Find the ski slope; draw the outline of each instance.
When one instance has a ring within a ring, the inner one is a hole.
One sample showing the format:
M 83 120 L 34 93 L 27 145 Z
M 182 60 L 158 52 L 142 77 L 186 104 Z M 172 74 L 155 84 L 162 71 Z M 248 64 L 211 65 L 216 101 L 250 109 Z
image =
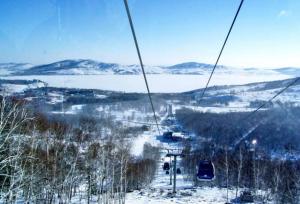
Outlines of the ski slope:
M 133 204 L 172 204 L 176 203 L 181 204 L 191 203 L 204 204 L 223 204 L 227 202 L 233 203 L 236 198 L 236 189 L 211 187 L 206 186 L 204 187 L 195 187 L 192 182 L 186 179 L 184 170 L 180 165 L 181 158 L 177 156 L 177 168 L 181 168 L 181 174 L 177 174 L 176 179 L 176 194 L 173 194 L 173 185 L 170 184 L 170 175 L 165 172 L 162 167 L 165 162 L 170 162 L 170 158 L 166 157 L 167 151 L 166 149 L 179 149 L 178 154 L 183 147 L 183 143 L 179 142 L 166 143 L 159 139 L 158 133 L 154 126 L 153 126 L 151 130 L 144 133 L 133 141 L 133 146 L 132 153 L 137 156 L 142 154 L 142 148 L 145 143 L 150 143 L 150 144 L 161 148 L 161 158 L 158 162 L 158 168 L 153 181 L 147 188 L 131 192 L 126 194 L 126 203 Z M 266 192 L 258 192 L 262 195 Z M 275 202 L 269 201 L 270 204 Z M 164 119 L 166 116 L 162 116 Z M 241 188 L 238 194 L 241 192 Z
M 205 187 L 193 187 L 192 182 L 186 180 L 183 170 L 180 166 L 180 157 L 177 161 L 177 167 L 181 168 L 182 174 L 177 174 L 176 185 L 177 192 L 175 196 L 172 192 L 172 185 L 170 185 L 170 177 L 162 168 L 162 166 L 165 161 L 169 161 L 169 158 L 165 157 L 167 152 L 163 151 L 161 155 L 161 159 L 159 163 L 155 178 L 149 187 L 138 191 L 137 190 L 126 195 L 126 203 L 131 204 L 169 204 L 173 203 L 184 204 L 189 203 L 212 204 L 223 204 L 226 202 L 227 188 Z M 155 141 L 155 130 L 152 135 L 147 134 L 147 139 L 145 138 L 144 142 L 152 141 L 151 143 L 164 148 L 178 148 L 178 144 L 174 144 L 172 145 Z M 229 198 L 235 198 L 235 190 L 229 190 Z M 140 147 L 143 145 L 142 144 L 139 137 L 138 139 Z

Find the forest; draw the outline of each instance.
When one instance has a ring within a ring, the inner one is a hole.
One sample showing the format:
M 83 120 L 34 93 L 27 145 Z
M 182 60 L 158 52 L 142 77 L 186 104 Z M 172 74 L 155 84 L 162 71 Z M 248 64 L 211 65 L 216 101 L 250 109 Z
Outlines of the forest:
M 197 181 L 194 168 L 198 165 L 199 160 L 211 160 L 215 166 L 215 174 L 218 175 L 211 185 L 236 190 L 236 202 L 239 197 L 238 191 L 242 189 L 249 189 L 256 194 L 257 199 L 263 202 L 267 202 L 272 198 L 278 203 L 299 203 L 300 165 L 299 156 L 299 142 L 298 138 L 299 118 L 298 118 L 300 107 L 291 107 L 287 105 L 287 107 L 279 107 L 262 111 L 251 117 L 245 118 L 246 112 L 217 114 L 211 113 L 200 113 L 189 109 L 177 110 L 176 117 L 185 128 L 190 131 L 196 133 L 195 139 L 191 141 L 187 141 L 183 153 L 188 156 L 182 158 L 182 165 L 189 176 L 188 179 L 194 182 L 194 185 L 207 185 L 207 183 Z
M 131 157 L 130 152 L 130 139 L 136 135 L 140 128 L 129 129 L 113 122 L 110 118 L 104 118 L 81 117 L 77 122 L 71 125 L 61 120 L 50 119 L 45 115 L 35 112 L 26 108 L 26 102 L 10 97 L 1 97 L 0 112 L 0 196 L 0 200 L 6 203 L 14 203 L 21 200 L 25 203 L 69 203 L 75 200 L 88 203 L 95 201 L 102 203 L 108 203 L 114 201 L 125 204 L 125 194 L 132 190 L 141 188 L 150 183 L 155 173 L 157 160 L 159 156 L 158 148 L 145 144 L 143 155 L 139 158 Z

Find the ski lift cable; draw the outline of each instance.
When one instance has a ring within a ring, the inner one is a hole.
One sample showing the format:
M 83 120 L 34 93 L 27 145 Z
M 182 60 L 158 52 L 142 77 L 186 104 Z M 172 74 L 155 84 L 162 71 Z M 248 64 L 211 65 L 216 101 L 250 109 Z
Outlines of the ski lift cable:
M 156 115 L 155 110 L 153 103 L 149 86 L 146 75 L 144 68 L 144 67 L 140 51 L 138 44 L 137 38 L 136 36 L 134 27 L 132 19 L 129 8 L 127 0 L 123 0 L 124 2 L 125 7 L 127 15 L 131 30 L 134 41 L 134 42 L 136 49 L 139 60 L 139 61 L 142 71 L 145 83 L 146 86 L 149 99 L 153 113 L 154 118 L 159 135 L 160 133 L 160 129 L 158 124 L 158 120 Z
M 154 126 L 158 125 L 155 123 L 143 122 L 128 120 L 120 120 L 118 121 L 131 123 L 145 125 Z M 160 126 L 166 126 L 168 125 L 157 124 Z
M 251 112 L 239 121 L 242 122 L 248 119 L 255 114 L 261 109 L 267 105 L 269 103 L 280 95 L 284 92 L 289 88 L 294 85 L 299 81 L 300 81 L 300 77 L 295 78 L 294 80 L 287 84 L 287 85 L 274 95 L 267 101 L 258 107 L 258 108 Z M 244 135 L 243 137 L 239 138 L 234 144 L 235 147 L 240 144 L 240 142 L 244 139 Z M 256 125 L 258 126 L 261 124 Z M 261 121 L 260 123 L 262 123 Z
M 218 64 L 220 58 L 222 54 L 229 37 L 233 27 L 237 18 L 244 1 L 245 0 L 241 0 L 238 8 L 235 15 L 228 32 L 226 37 L 224 41 L 218 56 L 213 68 L 211 72 L 208 80 L 204 89 L 202 93 L 199 101 L 201 101 L 208 87 L 213 75 Z
M 273 100 L 284 92 L 289 88 L 297 83 L 300 79 L 300 77 L 295 78 L 294 80 L 287 84 L 287 86 L 283 88 L 273 96 L 267 101 L 261 105 L 256 109 L 254 111 L 250 112 L 251 113 L 247 115 L 241 120 L 240 121 L 248 120 L 247 119 L 249 118 L 257 112 L 264 107 Z
M 156 126 L 157 124 L 155 123 L 148 122 L 144 122 L 132 120 L 125 120 L 123 119 L 118 121 L 125 122 L 139 124 L 152 126 Z M 236 108 L 241 109 L 250 109 L 246 107 L 222 107 L 224 106 L 220 107 L 220 108 L 225 109 L 231 109 L 233 108 L 238 109 Z M 161 127 L 168 127 L 171 125 L 167 125 L 159 124 L 158 125 Z

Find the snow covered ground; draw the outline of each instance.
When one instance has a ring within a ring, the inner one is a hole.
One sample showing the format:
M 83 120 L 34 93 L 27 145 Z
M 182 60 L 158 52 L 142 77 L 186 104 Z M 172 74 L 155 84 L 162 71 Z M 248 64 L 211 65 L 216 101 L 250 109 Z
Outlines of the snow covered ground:
M 138 92 L 142 93 L 146 92 L 145 84 L 142 75 L 31 75 L 27 76 L 13 76 L 1 77 L 4 79 L 28 79 L 26 80 L 38 79 L 45 82 L 50 86 L 55 87 L 77 88 L 94 89 L 98 89 L 115 91 L 134 92 Z M 151 92 L 170 93 L 175 93 L 193 90 L 196 89 L 203 88 L 207 82 L 208 76 L 207 74 L 203 75 L 187 75 L 179 74 L 181 75 L 171 74 L 147 74 Z M 211 86 L 218 85 L 235 85 L 258 82 L 278 80 L 290 78 L 291 76 L 275 73 L 277 74 L 250 74 L 244 75 L 240 73 L 238 74 L 217 74 L 213 76 L 210 84 Z
M 172 191 L 168 190 L 150 188 L 146 190 L 139 191 L 135 191 L 127 194 L 126 199 L 126 203 L 131 204 L 175 204 L 173 203 L 182 204 L 188 204 L 186 203 L 195 204 L 223 204 L 226 202 L 226 198 L 227 192 L 225 188 L 207 187 L 199 187 L 197 188 L 183 189 L 179 191 L 175 196 L 170 193 Z M 229 190 L 229 198 L 235 198 L 235 190 Z
M 153 135 L 156 133 L 152 131 L 148 131 L 143 134 L 137 137 L 132 143 L 131 154 L 135 156 L 141 156 L 143 152 L 143 150 L 144 144 L 148 143 L 154 146 L 162 146 L 159 143 L 159 142 Z
M 1 91 L 5 94 L 10 95 L 15 93 L 24 92 L 26 90 L 37 88 L 43 87 L 46 85 L 42 82 L 32 82 L 34 83 L 22 84 L 5 84 L 5 83 L 0 85 Z
M 177 167 L 181 168 L 182 174 L 177 174 L 176 185 L 177 193 L 174 195 L 172 192 L 172 185 L 170 185 L 170 175 L 165 172 L 162 168 L 162 166 L 165 161 L 169 161 L 169 157 L 165 157 L 166 151 L 161 154 L 162 158 L 158 165 L 157 173 L 156 173 L 154 181 L 146 188 L 141 190 L 137 190 L 126 194 L 126 203 L 131 204 L 175 204 L 173 203 L 182 204 L 190 203 L 209 204 L 223 204 L 227 202 L 227 188 L 207 187 L 194 187 L 192 182 L 186 180 L 183 170 L 180 166 L 180 157 L 177 161 Z M 139 144 L 141 148 L 145 142 L 149 142 L 154 145 L 162 147 L 178 148 L 178 144 L 174 143 L 171 145 L 162 143 L 154 140 L 156 137 L 154 133 L 145 135 L 136 139 L 134 143 L 133 149 L 136 154 L 143 150 L 134 146 Z M 236 197 L 236 193 L 235 189 L 228 189 L 228 201 L 233 201 Z M 271 201 L 266 203 L 272 203 Z
M 64 110 L 58 111 L 53 111 L 50 113 L 55 114 L 74 114 L 74 115 L 79 113 L 85 105 L 86 104 L 80 104 L 78 105 L 72 105 L 69 109 L 65 110 L 62 105 L 62 109 L 64 109 Z
M 184 108 L 187 108 L 195 111 L 202 112 L 220 113 L 235 112 L 249 112 L 255 110 L 255 108 L 251 108 L 245 107 L 250 103 L 248 103 L 243 106 L 235 106 L 235 104 L 231 104 L 227 106 L 219 106 L 221 107 L 214 106 L 209 106 L 201 107 L 203 106 L 180 105 L 174 105 L 173 107 L 174 111 Z
M 133 141 L 132 150 L 131 154 L 138 156 L 142 154 L 144 144 L 147 143 L 161 148 L 161 158 L 158 162 L 158 168 L 153 181 L 148 187 L 143 189 L 134 191 L 126 194 L 126 203 L 131 204 L 171 204 L 175 203 L 180 204 L 192 203 L 207 204 L 223 204 L 227 202 L 233 203 L 236 198 L 236 190 L 232 189 L 212 187 L 209 187 L 209 184 L 204 187 L 195 187 L 192 182 L 186 179 L 186 175 L 180 163 L 181 159 L 179 156 L 177 160 L 177 168 L 180 168 L 182 174 L 177 174 L 176 185 L 176 194 L 172 194 L 173 187 L 170 183 L 170 175 L 165 172 L 162 167 L 165 162 L 169 162 L 170 158 L 166 156 L 167 152 L 166 148 L 173 149 L 177 149 L 178 153 L 183 147 L 181 142 L 169 143 L 161 141 L 157 135 L 156 127 L 154 125 L 150 131 L 145 132 Z M 258 192 L 258 195 L 264 196 L 265 192 Z M 167 116 L 161 116 L 163 120 Z M 267 203 L 275 203 L 272 201 L 266 202 Z M 241 188 L 238 194 L 240 194 Z

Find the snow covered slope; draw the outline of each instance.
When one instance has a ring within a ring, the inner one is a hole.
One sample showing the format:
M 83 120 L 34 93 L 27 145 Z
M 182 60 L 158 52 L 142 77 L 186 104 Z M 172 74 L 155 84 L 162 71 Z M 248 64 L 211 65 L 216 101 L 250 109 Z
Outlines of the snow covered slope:
M 286 75 L 299 76 L 300 76 L 300 70 L 299 68 L 291 67 L 285 67 L 283 68 L 273 69 L 273 70 Z
M 171 66 L 167 67 L 166 66 L 164 70 L 169 73 L 174 74 L 204 74 L 211 71 L 215 65 L 202 63 L 192 62 L 187 62 L 185 63 L 178 64 Z M 220 69 L 221 72 L 230 72 L 230 68 L 225 66 L 219 65 L 221 66 L 217 66 L 217 69 Z
M 26 90 L 34 89 L 43 87 L 47 86 L 45 85 L 47 84 L 39 80 L 10 80 L 0 79 L 0 94 L 6 95 L 10 95 L 18 93 L 23 92 Z
M 0 63 L 0 75 L 9 75 L 13 74 L 17 72 L 26 72 L 24 71 L 30 68 L 34 66 L 33 65 L 28 63 Z
M 140 66 L 136 64 L 130 65 L 123 65 L 115 63 L 108 63 L 85 59 L 77 59 L 75 60 L 66 60 L 34 66 L 30 64 L 22 63 L 0 63 L 0 75 L 103 75 L 107 74 L 126 75 L 142 74 Z M 206 75 L 210 73 L 213 68 L 213 64 L 209 64 L 194 62 L 187 62 L 169 66 L 145 66 L 145 70 L 147 74 L 178 74 L 201 75 Z M 300 72 L 300 69 L 291 67 L 272 69 L 244 68 L 236 68 L 228 66 L 218 65 L 215 73 L 216 75 L 225 74 L 239 74 L 243 75 L 252 74 L 262 75 L 273 74 L 282 74 L 290 76 L 299 76 Z
M 205 107 L 198 107 L 200 111 L 211 112 L 232 112 L 247 111 L 251 111 L 259 106 L 263 103 L 267 101 L 284 88 L 296 79 L 286 79 L 288 80 L 283 80 L 267 82 L 255 83 L 247 84 L 243 85 L 221 86 L 209 87 L 207 90 L 201 103 Z M 300 83 L 299 81 L 287 89 L 280 95 L 273 100 L 269 105 L 279 105 L 283 103 L 288 103 L 300 106 Z M 196 100 L 199 99 L 202 94 L 203 89 L 192 91 L 185 94 L 191 94 Z
M 91 75 L 112 74 L 140 74 L 141 72 L 140 66 L 136 65 L 122 65 L 114 63 L 108 63 L 100 62 L 92 60 L 86 60 L 81 59 L 77 60 L 67 60 L 56 62 L 49 64 L 35 66 L 27 70 L 23 70 L 15 73 L 15 74 L 20 75 Z M 162 73 L 162 69 L 159 67 L 150 67 L 146 66 L 147 72 L 150 73 Z

